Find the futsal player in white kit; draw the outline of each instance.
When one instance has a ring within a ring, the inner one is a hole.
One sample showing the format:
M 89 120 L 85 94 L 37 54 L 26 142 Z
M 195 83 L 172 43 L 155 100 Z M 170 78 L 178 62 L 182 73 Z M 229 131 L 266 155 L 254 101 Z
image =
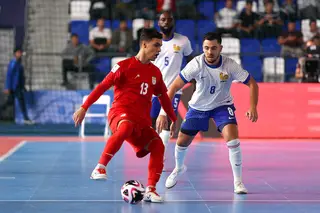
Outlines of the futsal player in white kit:
M 175 93 L 181 89 L 184 85 L 192 79 L 196 79 L 196 89 L 189 103 L 189 108 L 185 118 L 181 126 L 175 148 L 175 168 L 167 179 L 165 184 L 167 188 L 171 188 L 175 186 L 180 175 L 186 172 L 187 168 L 184 163 L 188 147 L 191 143 L 196 134 L 200 131 L 208 131 L 209 119 L 214 119 L 219 132 L 221 132 L 229 150 L 229 158 L 233 172 L 234 182 L 234 192 L 238 194 L 244 194 L 248 193 L 242 181 L 242 157 L 239 138 L 238 140 L 238 129 L 235 114 L 235 109 L 230 91 L 231 84 L 234 80 L 239 81 L 247 85 L 250 91 L 250 106 L 246 114 L 249 120 L 256 122 L 258 118 L 257 108 L 258 100 L 258 86 L 256 82 L 250 74 L 234 61 L 226 56 L 220 54 L 222 49 L 221 40 L 221 36 L 216 33 L 209 32 L 204 36 L 203 43 L 203 54 L 196 57 L 188 63 L 171 85 L 168 92 L 169 97 L 173 98 Z M 157 129 L 160 131 L 165 126 L 167 121 L 162 110 L 157 121 Z M 171 124 L 171 131 L 175 127 Z
M 167 88 L 169 88 L 172 83 L 179 74 L 181 70 L 182 63 L 185 56 L 190 56 L 193 51 L 189 39 L 185 36 L 174 32 L 174 20 L 173 16 L 171 12 L 166 11 L 161 14 L 159 18 L 158 23 L 160 30 L 163 36 L 163 40 L 162 44 L 161 51 L 154 63 L 160 70 Z M 153 97 L 152 102 L 151 117 L 153 122 L 153 126 L 155 129 L 155 124 L 161 108 L 161 106 L 157 97 Z M 169 124 L 160 134 L 162 140 L 166 149 L 170 137 Z M 173 107 L 176 114 L 178 106 L 182 92 L 181 90 L 177 91 L 177 92 L 172 100 Z M 170 120 L 167 121 L 170 122 Z

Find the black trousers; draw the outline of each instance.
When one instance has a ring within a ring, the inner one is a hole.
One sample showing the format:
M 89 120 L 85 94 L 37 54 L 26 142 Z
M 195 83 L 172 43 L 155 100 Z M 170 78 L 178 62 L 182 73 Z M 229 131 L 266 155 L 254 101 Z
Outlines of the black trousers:
M 9 106 L 14 106 L 14 102 L 15 98 L 17 98 L 20 108 L 24 118 L 24 120 L 29 120 L 29 118 L 27 112 L 26 105 L 24 97 L 24 89 L 16 89 L 15 91 L 11 91 L 8 97 L 6 102 L 1 106 L 1 112 L 3 112 Z
M 68 84 L 69 82 L 67 78 L 67 73 L 70 72 L 78 72 L 80 71 L 79 68 L 74 65 L 73 60 L 68 59 L 64 59 L 62 62 L 63 78 L 63 82 L 64 84 Z M 90 89 L 93 89 L 95 81 L 95 69 L 93 65 L 89 64 L 82 68 L 82 72 L 87 72 L 88 74 L 88 79 L 90 87 Z

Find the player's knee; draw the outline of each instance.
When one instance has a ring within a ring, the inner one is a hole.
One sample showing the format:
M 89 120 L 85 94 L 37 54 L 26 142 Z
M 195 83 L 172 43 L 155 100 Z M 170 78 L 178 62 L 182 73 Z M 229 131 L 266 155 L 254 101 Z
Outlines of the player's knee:
M 151 153 L 154 152 L 164 153 L 165 149 L 164 145 L 161 139 L 160 138 L 156 138 L 158 139 L 153 140 L 150 145 L 149 148 L 149 149 Z

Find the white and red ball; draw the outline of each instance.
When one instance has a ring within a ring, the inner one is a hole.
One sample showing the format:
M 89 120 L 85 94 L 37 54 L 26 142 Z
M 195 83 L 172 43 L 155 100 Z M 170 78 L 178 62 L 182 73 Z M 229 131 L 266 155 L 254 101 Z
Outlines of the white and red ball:
M 145 191 L 143 184 L 136 180 L 130 180 L 125 183 L 124 184 L 121 189 L 121 194 L 124 201 L 131 204 L 136 204 L 140 202 L 143 198 Z

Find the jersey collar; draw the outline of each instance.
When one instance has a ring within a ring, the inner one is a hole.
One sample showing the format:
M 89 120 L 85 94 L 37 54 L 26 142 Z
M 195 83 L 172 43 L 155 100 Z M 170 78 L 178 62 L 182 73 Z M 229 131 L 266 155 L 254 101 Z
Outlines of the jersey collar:
M 219 63 L 216 65 L 209 65 L 205 60 L 205 58 L 203 58 L 204 61 L 207 66 L 211 68 L 215 69 L 220 67 L 222 63 L 222 57 L 220 54 Z

